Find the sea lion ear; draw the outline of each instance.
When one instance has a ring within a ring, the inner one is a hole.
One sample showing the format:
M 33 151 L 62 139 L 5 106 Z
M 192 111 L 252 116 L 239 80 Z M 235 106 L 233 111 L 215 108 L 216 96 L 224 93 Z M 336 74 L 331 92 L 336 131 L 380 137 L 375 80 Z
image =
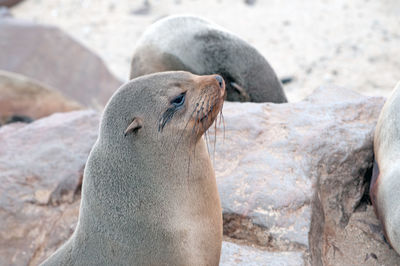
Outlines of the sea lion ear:
M 124 132 L 124 136 L 127 136 L 129 133 L 137 131 L 143 126 L 143 122 L 141 118 L 137 117 L 135 117 L 131 123 L 129 125 Z

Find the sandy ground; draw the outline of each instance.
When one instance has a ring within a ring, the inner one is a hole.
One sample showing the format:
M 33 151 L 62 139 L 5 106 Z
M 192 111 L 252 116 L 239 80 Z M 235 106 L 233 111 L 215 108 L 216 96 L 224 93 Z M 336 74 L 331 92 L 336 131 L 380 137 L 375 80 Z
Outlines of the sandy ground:
M 378 95 L 387 96 L 400 79 L 400 0 L 301 0 L 165 0 L 148 0 L 149 6 L 142 0 L 27 0 L 10 11 L 16 17 L 59 26 L 100 55 L 106 62 L 113 73 L 124 80 L 128 79 L 130 60 L 135 43 L 148 25 L 164 16 L 183 13 L 202 16 L 219 24 L 240 36 L 253 45 L 265 56 L 280 77 L 294 77 L 293 81 L 284 87 L 290 101 L 297 101 L 310 94 L 312 90 L 321 85 L 332 83 L 370 95 Z

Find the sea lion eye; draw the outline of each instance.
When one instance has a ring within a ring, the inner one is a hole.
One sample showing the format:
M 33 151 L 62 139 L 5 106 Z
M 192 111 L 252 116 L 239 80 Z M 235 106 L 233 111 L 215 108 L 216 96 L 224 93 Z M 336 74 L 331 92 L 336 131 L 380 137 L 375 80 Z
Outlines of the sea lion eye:
M 160 119 L 159 126 L 159 132 L 161 132 L 166 124 L 166 123 L 170 121 L 175 113 L 180 109 L 181 109 L 183 105 L 184 105 L 186 92 L 184 92 L 180 94 L 172 100 L 170 102 L 172 105 L 172 107 L 170 107 L 165 111 Z
M 172 100 L 171 103 L 175 108 L 179 108 L 180 107 L 184 104 L 185 100 L 185 98 L 186 92 L 184 92 L 182 93 Z

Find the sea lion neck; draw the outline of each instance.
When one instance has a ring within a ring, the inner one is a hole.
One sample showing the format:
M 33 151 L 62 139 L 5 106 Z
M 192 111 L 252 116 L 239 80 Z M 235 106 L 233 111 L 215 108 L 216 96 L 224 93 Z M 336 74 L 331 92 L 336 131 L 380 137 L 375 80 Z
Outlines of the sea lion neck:
M 82 219 L 102 219 L 105 228 L 113 225 L 117 216 L 122 226 L 108 237 L 122 239 L 129 231 L 132 223 L 134 223 L 138 212 L 143 212 L 142 218 L 148 222 L 159 214 L 150 212 L 151 205 L 165 206 L 165 211 L 175 212 L 182 207 L 182 202 L 186 196 L 177 194 L 177 190 L 184 190 L 186 194 L 197 189 L 198 183 L 211 182 L 215 177 L 204 140 L 200 139 L 193 150 L 178 150 L 174 153 L 154 153 L 150 150 L 144 153 L 137 152 L 133 157 L 120 157 L 116 152 L 104 153 L 102 147 L 95 146 L 90 155 L 88 163 L 85 169 L 82 204 L 85 208 L 85 214 L 82 214 Z M 129 242 L 129 239 L 123 240 Z

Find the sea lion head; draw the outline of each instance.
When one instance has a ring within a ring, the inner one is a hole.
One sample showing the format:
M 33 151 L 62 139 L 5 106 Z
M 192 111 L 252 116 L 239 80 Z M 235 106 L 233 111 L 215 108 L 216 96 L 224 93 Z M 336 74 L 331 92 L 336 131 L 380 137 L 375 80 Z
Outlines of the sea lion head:
M 188 140 L 192 143 L 198 141 L 203 134 L 212 124 L 217 117 L 222 108 L 225 95 L 225 83 L 222 77 L 218 75 L 197 76 L 183 71 L 155 73 L 134 79 L 122 86 L 111 98 L 104 111 L 100 129 L 99 141 L 108 143 L 110 145 L 127 145 L 127 143 L 141 141 L 146 143 L 150 142 L 171 143 L 182 143 Z

